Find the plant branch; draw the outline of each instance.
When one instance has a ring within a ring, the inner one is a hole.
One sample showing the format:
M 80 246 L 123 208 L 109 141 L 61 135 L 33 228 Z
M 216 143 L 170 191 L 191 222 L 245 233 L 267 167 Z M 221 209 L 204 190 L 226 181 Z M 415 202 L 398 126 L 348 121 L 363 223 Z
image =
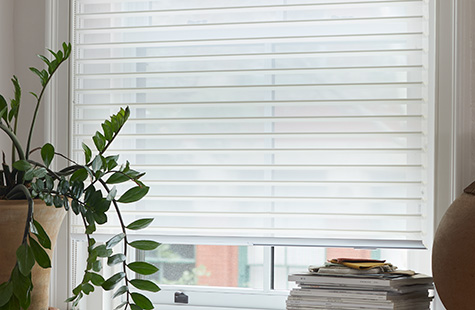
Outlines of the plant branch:
M 127 237 L 126 226 L 124 222 L 121 214 L 120 209 L 115 199 L 112 199 L 112 202 L 116 211 L 120 224 L 122 231 L 124 234 L 124 249 L 123 253 L 126 258 L 127 256 L 127 248 L 128 242 Z M 124 280 L 125 278 L 125 285 L 128 286 L 129 282 L 127 275 L 127 265 L 125 260 L 122 264 L 125 275 Z M 110 190 L 105 182 L 101 179 L 102 180 L 99 180 L 101 184 L 107 192 L 108 193 L 110 193 Z M 127 302 L 125 310 L 126 310 L 130 303 L 129 294 L 130 293 L 127 293 L 126 302 Z
M 25 154 L 17 137 L 13 131 L 11 129 L 1 122 L 0 123 L 0 129 L 2 129 L 9 137 L 18 153 L 19 157 L 20 160 L 24 160 L 26 159 Z
M 41 101 L 45 91 L 54 74 L 60 66 L 62 62 L 63 62 L 67 59 L 63 59 L 52 72 L 51 72 L 42 89 L 39 96 L 37 98 L 36 106 L 34 112 L 33 117 L 30 128 L 28 138 L 26 150 L 26 154 L 27 158 L 29 157 L 29 153 L 31 141 L 32 136 L 37 116 Z
M 33 217 L 33 212 L 34 202 L 28 189 L 25 185 L 21 184 L 17 184 L 10 192 L 7 198 L 13 198 L 17 196 L 19 194 L 23 193 L 27 200 L 28 204 L 28 212 L 22 242 L 23 245 L 25 242 L 26 244 L 30 229 L 30 225 Z
M 108 148 L 112 143 L 118 135 L 121 130 L 125 124 L 125 123 L 121 125 L 112 137 L 110 141 L 108 141 L 108 142 L 105 146 L 103 150 L 99 152 L 99 156 L 100 154 L 101 156 L 105 153 Z
M 33 160 L 27 160 L 29 163 L 34 165 L 38 167 L 45 168 L 49 175 L 54 177 L 55 179 L 59 180 L 61 179 L 59 175 L 44 165 L 40 163 Z

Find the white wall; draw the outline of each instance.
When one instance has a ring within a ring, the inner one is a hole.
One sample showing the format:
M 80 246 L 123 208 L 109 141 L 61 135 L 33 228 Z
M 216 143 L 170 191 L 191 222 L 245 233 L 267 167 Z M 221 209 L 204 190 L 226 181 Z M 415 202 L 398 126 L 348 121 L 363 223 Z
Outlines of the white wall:
M 18 133 L 22 144 L 25 146 L 35 102 L 33 96 L 28 93 L 31 91 L 37 92 L 41 86 L 36 77 L 28 68 L 32 66 L 38 67 L 42 64 L 36 55 L 45 53 L 45 0 L 0 0 L 0 42 L 1 46 L 0 53 L 0 92 L 8 101 L 13 95 L 13 87 L 10 79 L 14 74 L 19 78 L 23 93 L 18 126 Z M 44 141 L 44 125 L 43 108 L 38 117 L 34 138 L 32 143 L 32 147 L 41 146 Z M 0 142 L 1 150 L 6 152 L 8 156 L 10 153 L 10 144 L 8 139 L 5 134 L 0 133 Z
M 1 46 L 0 51 L 0 92 L 7 100 L 10 96 L 10 79 L 14 71 L 13 54 L 14 56 L 13 23 L 14 0 L 2 0 L 0 3 L 0 42 Z M 8 154 L 10 148 L 6 149 L 9 139 L 4 133 L 0 133 L 0 151 L 4 151 Z
M 15 74 L 19 79 L 23 89 L 23 98 L 20 112 L 19 125 L 24 124 L 19 131 L 19 135 L 22 142 L 26 143 L 28 133 L 36 100 L 29 92 L 32 91 L 38 93 L 40 89 L 41 85 L 38 78 L 29 69 L 29 67 L 36 67 L 43 68 L 41 60 L 37 56 L 37 54 L 45 54 L 45 0 L 14 0 L 14 50 L 15 54 L 14 65 Z M 44 108 L 42 108 L 37 119 L 36 125 L 31 147 L 43 146 L 44 141 L 44 119 L 43 114 Z

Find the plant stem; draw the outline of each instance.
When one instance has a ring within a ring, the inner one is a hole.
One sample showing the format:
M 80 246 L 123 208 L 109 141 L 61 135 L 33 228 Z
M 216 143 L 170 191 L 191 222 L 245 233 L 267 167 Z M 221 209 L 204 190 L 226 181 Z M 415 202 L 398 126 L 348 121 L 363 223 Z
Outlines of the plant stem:
M 24 160 L 26 159 L 25 154 L 17 137 L 11 129 L 1 122 L 0 123 L 0 129 L 1 129 L 8 135 L 12 142 L 14 146 L 18 153 L 19 157 L 20 160 Z
M 28 160 L 32 135 L 36 120 L 36 119 L 41 101 L 47 86 L 51 80 L 54 74 L 60 66 L 62 62 L 67 59 L 63 59 L 60 63 L 59 62 L 56 68 L 51 72 L 42 89 L 39 96 L 38 95 L 37 101 L 30 128 L 28 138 L 26 150 L 26 157 Z
M 128 243 L 127 236 L 126 227 L 121 214 L 120 209 L 115 199 L 112 199 L 112 202 L 117 213 L 117 216 L 119 220 L 121 227 L 122 231 L 124 234 L 124 249 L 123 253 L 127 258 L 127 247 Z M 128 286 L 129 281 L 127 275 L 127 270 L 126 263 L 124 260 L 123 264 L 123 268 L 125 275 L 124 280 L 125 278 L 125 285 Z M 110 190 L 107 185 L 103 180 L 99 180 L 102 185 L 109 194 Z M 129 291 L 127 294 L 126 301 L 127 301 L 126 308 L 123 310 L 126 310 L 130 303 L 129 295 L 130 293 Z
M 26 186 L 22 184 L 18 184 L 8 193 L 12 196 L 14 196 L 18 193 L 23 192 L 28 202 L 28 212 L 22 242 L 23 245 L 25 242 L 26 244 L 30 229 L 30 225 L 32 221 L 33 216 L 33 212 L 34 202 L 29 191 L 26 187 Z

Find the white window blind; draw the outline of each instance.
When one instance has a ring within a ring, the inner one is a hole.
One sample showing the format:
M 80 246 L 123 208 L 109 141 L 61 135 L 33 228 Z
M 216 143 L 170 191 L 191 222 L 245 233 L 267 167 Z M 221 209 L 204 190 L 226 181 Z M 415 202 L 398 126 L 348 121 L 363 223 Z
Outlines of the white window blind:
M 75 0 L 73 8 L 74 57 L 73 61 L 72 152 L 78 160 L 83 159 L 81 143 L 93 144 L 90 139 L 102 121 L 121 107 L 131 106 L 131 119 L 109 152 L 119 153 L 137 169 L 146 171 L 145 181 L 151 188 L 148 196 L 138 204 L 123 206 L 128 220 L 151 215 L 157 219 L 147 231 L 161 239 L 214 240 L 219 243 L 343 245 L 419 247 L 424 237 L 428 207 L 427 202 L 428 144 L 431 104 L 428 100 L 428 31 L 427 0 L 365 0 L 181 0 L 140 1 L 122 0 Z M 83 229 L 79 221 L 73 228 L 78 232 Z

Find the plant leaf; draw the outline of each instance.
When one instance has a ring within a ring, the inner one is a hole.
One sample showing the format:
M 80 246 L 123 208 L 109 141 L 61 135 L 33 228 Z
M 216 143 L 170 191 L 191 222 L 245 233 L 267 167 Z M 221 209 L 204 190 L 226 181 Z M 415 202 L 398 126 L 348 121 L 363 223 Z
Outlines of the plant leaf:
M 25 160 L 19 160 L 14 163 L 13 162 L 13 167 L 18 170 L 21 171 L 26 171 L 30 169 L 31 168 L 31 164 L 27 161 Z
M 102 269 L 102 262 L 99 260 L 95 261 L 92 265 L 92 270 L 96 272 L 100 272 Z
M 0 96 L 0 118 L 2 118 L 6 121 L 7 121 L 7 117 L 8 107 L 7 101 L 5 99 L 1 94 Z
M 138 289 L 152 292 L 156 292 L 160 291 L 160 288 L 153 282 L 149 280 L 137 279 L 130 280 L 130 282 L 134 287 L 135 287 Z
M 126 256 L 124 254 L 118 253 L 120 254 L 116 254 L 109 257 L 107 263 L 110 266 L 116 265 L 116 264 L 124 262 L 126 260 Z
M 118 234 L 113 237 L 106 242 L 106 248 L 109 249 L 113 248 L 116 245 L 121 241 L 124 239 L 125 235 L 124 233 L 119 233 L 121 234 Z
M 125 277 L 125 273 L 123 272 L 119 272 L 112 276 L 108 279 L 102 284 L 102 288 L 105 290 L 111 290 Z
M 51 249 L 51 241 L 49 237 L 44 229 L 41 225 L 40 223 L 35 220 L 33 220 L 33 224 L 36 229 L 37 233 L 34 234 L 37 236 L 39 242 L 43 247 L 47 249 Z
M 20 272 L 19 268 L 14 268 L 12 275 L 13 289 L 13 293 L 18 299 L 19 300 L 25 301 L 29 299 L 29 293 L 32 288 L 32 285 L 31 280 L 29 276 L 25 276 Z
M 128 292 L 128 287 L 124 285 L 117 289 L 113 296 L 113 298 L 115 298 L 119 296 L 124 294 L 124 293 Z
M 102 157 L 99 155 L 97 155 L 94 159 L 91 165 L 92 170 L 95 172 L 99 171 L 102 167 L 102 162 L 103 164 Z
M 31 270 L 35 263 L 35 258 L 32 250 L 28 244 L 24 243 L 17 249 L 16 253 L 18 266 L 20 271 L 22 275 L 27 276 L 30 274 Z
M 123 173 L 120 172 L 116 172 L 110 176 L 106 182 L 108 184 L 114 184 L 126 182 L 127 181 L 131 179 L 128 176 Z
M 84 182 L 87 178 L 88 177 L 88 173 L 86 169 L 84 168 L 83 168 L 76 170 L 71 176 L 70 181 Z
M 98 257 L 108 257 L 112 254 L 112 250 L 107 248 L 105 244 L 101 244 L 103 245 L 100 245 L 93 249 L 97 252 Z
M 98 286 L 102 286 L 102 285 L 105 281 L 105 279 L 100 275 L 99 274 L 90 272 L 91 281 L 94 285 Z
M 123 302 L 114 308 L 113 310 L 118 310 L 122 308 L 129 303 L 126 302 L 128 301 L 125 301 Z
M 12 282 L 8 281 L 10 282 L 5 282 L 0 285 L 0 307 L 3 306 L 8 303 L 8 302 L 13 294 L 13 286 Z
M 133 222 L 126 227 L 127 229 L 134 230 L 138 230 L 143 229 L 147 227 L 152 223 L 154 219 L 152 218 L 147 218 L 143 219 L 140 219 Z
M 131 310 L 144 310 L 144 309 L 135 304 L 130 304 L 130 306 Z
M 132 188 L 131 188 L 127 191 L 119 198 L 118 202 L 125 203 L 130 203 L 135 202 L 141 199 L 148 193 L 149 189 L 149 187 L 145 186 L 137 186 Z
M 97 131 L 93 137 L 92 138 L 95 145 L 98 151 L 101 152 L 104 150 L 106 143 L 106 139 L 101 133 Z
M 88 283 L 86 283 L 82 285 L 82 291 L 87 295 L 92 292 L 94 291 L 94 287 L 90 284 Z
M 149 263 L 145 262 L 134 262 L 127 265 L 129 269 L 139 274 L 144 275 L 150 275 L 156 273 L 158 270 L 159 269 L 155 266 Z
M 155 309 L 154 308 L 152 302 L 145 296 L 139 293 L 135 293 L 135 292 L 130 294 L 134 302 L 140 307 L 145 310 Z
M 137 249 L 142 250 L 148 251 L 156 249 L 160 244 L 160 243 L 154 241 L 148 240 L 138 240 L 136 241 L 130 242 L 129 245 Z
M 107 196 L 106 198 L 109 202 L 110 201 L 114 200 L 117 193 L 117 188 L 114 186 L 110 191 Z
M 84 151 L 85 157 L 85 162 L 88 163 L 89 163 L 92 156 L 92 152 L 90 148 L 84 143 L 82 143 L 82 147 Z
M 47 143 L 41 148 L 41 156 L 46 167 L 50 167 L 49 166 L 53 159 L 55 152 L 54 148 L 51 144 Z
M 29 239 L 31 248 L 35 258 L 36 262 L 43 268 L 50 268 L 51 266 L 51 262 L 50 258 L 46 252 L 37 241 L 30 237 Z

